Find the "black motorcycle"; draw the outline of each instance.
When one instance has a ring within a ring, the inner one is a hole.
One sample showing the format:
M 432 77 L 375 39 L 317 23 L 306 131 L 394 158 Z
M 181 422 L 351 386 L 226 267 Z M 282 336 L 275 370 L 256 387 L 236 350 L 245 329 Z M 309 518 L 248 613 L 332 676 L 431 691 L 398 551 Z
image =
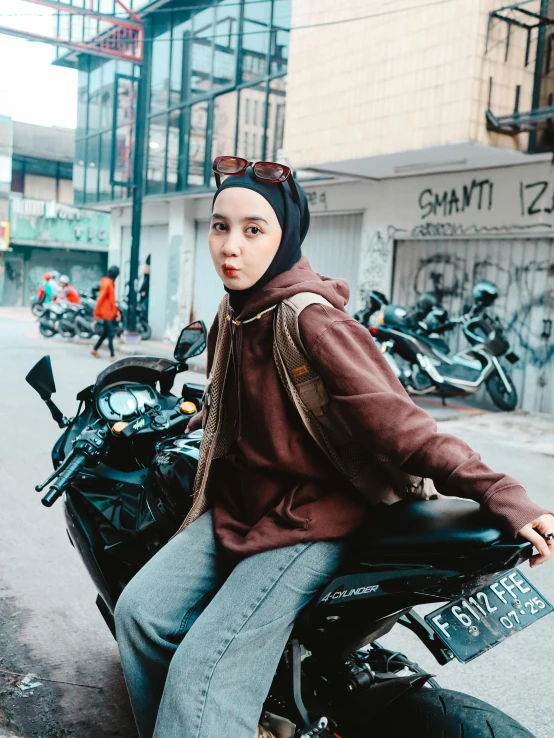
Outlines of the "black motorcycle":
M 152 335 L 152 330 L 149 324 L 144 304 L 137 302 L 136 309 L 136 329 L 142 341 L 145 341 L 150 339 Z M 121 320 L 118 327 L 118 335 L 120 335 L 127 329 L 128 321 L 128 304 L 126 299 L 124 299 L 118 304 L 121 312 Z
M 53 302 L 44 305 L 39 320 L 39 332 L 45 337 L 50 338 L 57 334 L 67 338 L 75 337 L 77 330 L 76 320 L 81 311 L 81 305 L 70 303 L 59 303 Z
M 398 305 L 386 305 L 379 315 L 378 324 L 370 327 L 370 331 L 379 343 L 385 357 L 408 392 L 413 395 L 438 394 L 444 398 L 474 394 L 484 383 L 491 398 L 499 409 L 512 412 L 517 406 L 518 398 L 517 391 L 504 360 L 512 365 L 520 359 L 511 349 L 500 320 L 495 316 L 491 315 L 483 305 L 476 304 L 460 317 L 449 319 L 444 308 L 434 308 L 415 330 L 406 310 Z M 449 345 L 441 335 L 459 324 L 470 346 L 451 356 Z
M 31 294 L 30 299 L 30 303 L 31 311 L 35 317 L 41 317 L 44 307 L 44 294 L 40 297 L 35 289 Z
M 361 310 L 355 313 L 353 317 L 365 327 L 369 328 L 372 323 L 372 318 L 376 313 L 389 303 L 385 295 L 381 292 L 374 290 L 369 290 L 364 297 L 364 304 Z
M 338 738 L 460 737 L 532 738 L 531 734 L 508 716 L 476 698 L 438 687 L 436 680 L 405 655 L 382 647 L 377 640 L 398 624 L 413 631 L 442 666 L 455 658 L 467 662 L 554 610 L 550 604 L 515 567 L 530 557 L 532 545 L 506 537 L 481 513 L 477 503 L 459 500 L 421 501 L 375 507 L 370 529 L 351 541 L 348 557 L 334 579 L 300 615 L 275 675 L 260 721 L 279 738 L 333 735 Z M 187 384 L 176 395 L 171 392 L 177 374 L 187 368 L 187 360 L 204 349 L 207 331 L 201 322 L 184 329 L 176 348 L 174 361 L 148 356 L 133 356 L 115 362 L 78 394 L 79 407 L 75 418 L 67 419 L 52 401 L 55 386 L 49 357 L 44 357 L 30 372 L 26 379 L 39 394 L 64 432 L 53 448 L 54 473 L 36 491 L 51 487 L 41 501 L 47 508 L 62 496 L 68 533 L 98 590 L 97 605 L 113 634 L 115 602 L 131 578 L 176 532 L 190 507 L 202 430 L 183 435 L 190 417 L 202 406 L 202 386 Z M 435 603 L 438 608 L 422 619 L 412 608 L 423 603 Z

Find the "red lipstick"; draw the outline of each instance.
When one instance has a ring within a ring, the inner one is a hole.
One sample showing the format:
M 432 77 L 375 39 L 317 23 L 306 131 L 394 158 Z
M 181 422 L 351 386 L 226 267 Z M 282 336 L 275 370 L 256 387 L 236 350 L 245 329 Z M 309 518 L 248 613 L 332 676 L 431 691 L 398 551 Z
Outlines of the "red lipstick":
M 229 265 L 223 265 L 222 270 L 225 275 L 225 276 L 232 277 L 236 276 L 238 272 L 238 269 Z

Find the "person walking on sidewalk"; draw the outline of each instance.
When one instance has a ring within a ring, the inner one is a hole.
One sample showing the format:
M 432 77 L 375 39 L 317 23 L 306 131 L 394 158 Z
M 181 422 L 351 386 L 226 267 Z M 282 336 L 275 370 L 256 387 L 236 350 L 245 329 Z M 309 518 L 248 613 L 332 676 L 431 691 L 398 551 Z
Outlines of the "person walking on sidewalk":
M 273 352 L 278 304 L 304 292 L 325 298 L 325 304 L 312 303 L 300 313 L 299 330 L 309 363 L 324 382 L 334 411 L 350 434 L 367 443 L 368 453 L 381 454 L 406 473 L 432 479 L 440 493 L 477 500 L 510 533 L 533 542 L 539 551 L 531 564 L 543 563 L 554 553 L 554 516 L 532 502 L 516 479 L 494 472 L 460 439 L 439 432 L 435 422 L 409 398 L 367 330 L 345 311 L 350 292 L 345 281 L 316 274 L 300 250 L 309 225 L 308 200 L 285 166 L 264 162 L 256 169 L 236 157 L 217 157 L 214 168 L 224 160 L 223 174 L 229 174 L 215 194 L 207 247 L 226 293 L 208 338 L 209 401 L 188 425 L 190 430 L 204 423 L 194 506 L 179 532 L 145 564 L 122 592 L 115 609 L 115 628 L 124 674 L 140 738 L 274 738 L 273 733 L 257 723 L 284 648 L 299 613 L 334 576 L 346 552 L 346 541 L 372 518 L 372 507 L 340 473 L 313 439 L 288 394 Z M 385 472 L 378 469 L 367 475 L 367 490 L 375 503 L 382 497 Z
M 116 331 L 117 321 L 120 314 L 116 301 L 115 294 L 115 281 L 119 274 L 119 267 L 113 266 L 108 269 L 107 275 L 102 278 L 94 312 L 94 319 L 102 321 L 103 325 L 102 332 L 96 344 L 91 352 L 94 357 L 101 358 L 99 350 L 103 342 L 107 339 L 110 353 L 110 360 L 114 362 L 115 358 L 114 344 L 113 341 Z

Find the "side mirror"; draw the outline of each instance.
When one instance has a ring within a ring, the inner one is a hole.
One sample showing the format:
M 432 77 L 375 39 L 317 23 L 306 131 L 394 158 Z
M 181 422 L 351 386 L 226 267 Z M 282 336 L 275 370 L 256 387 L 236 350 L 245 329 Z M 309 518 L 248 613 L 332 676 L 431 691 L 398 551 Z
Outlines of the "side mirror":
M 47 405 L 54 420 L 60 428 L 65 428 L 69 424 L 70 420 L 64 416 L 60 409 L 57 407 L 51 399 L 52 394 L 56 393 L 56 389 L 50 357 L 46 355 L 33 367 L 26 377 L 26 381 L 35 389 L 41 398 Z
M 207 332 L 205 324 L 201 321 L 196 321 L 183 329 L 177 342 L 174 352 L 174 357 L 178 362 L 183 363 L 189 359 L 200 354 L 205 350 L 207 339 Z
M 35 389 L 43 401 L 47 402 L 56 391 L 56 389 L 50 356 L 46 355 L 33 367 L 26 377 L 28 384 Z

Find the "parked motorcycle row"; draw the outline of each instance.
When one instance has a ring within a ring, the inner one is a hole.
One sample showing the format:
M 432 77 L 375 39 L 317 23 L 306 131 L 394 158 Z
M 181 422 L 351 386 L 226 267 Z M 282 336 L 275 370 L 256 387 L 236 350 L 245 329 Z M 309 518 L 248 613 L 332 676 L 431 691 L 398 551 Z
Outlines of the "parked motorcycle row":
M 412 630 L 442 666 L 454 659 L 467 662 L 552 611 L 552 607 L 515 567 L 531 555 L 532 544 L 516 540 L 494 528 L 471 500 L 446 499 L 408 502 L 376 508 L 371 531 L 357 542 L 335 578 L 299 617 L 276 672 L 262 715 L 267 727 L 282 738 L 330 735 L 358 738 L 369 734 L 397 738 L 413 733 L 413 725 L 425 722 L 427 738 L 499 736 L 510 738 L 533 737 L 507 715 L 478 699 L 439 687 L 433 677 L 404 654 L 384 648 L 377 640 L 397 624 Z M 46 492 L 41 502 L 48 508 L 62 497 L 69 540 L 82 559 L 98 593 L 96 603 L 113 635 L 115 603 L 132 576 L 173 536 L 190 509 L 202 430 L 184 433 L 189 420 L 202 406 L 203 386 L 188 383 L 172 392 L 178 374 L 187 369 L 187 360 L 204 350 L 207 338 L 205 325 L 198 321 L 183 330 L 172 359 L 137 355 L 114 362 L 76 396 L 79 406 L 75 417 L 67 418 L 51 399 L 56 389 L 49 356 L 40 360 L 25 378 L 45 402 L 62 432 L 51 453 L 55 472 L 35 490 Z M 408 312 L 380 301 L 376 336 L 392 361 L 407 355 L 400 377 L 417 388 L 429 382 L 455 384 L 457 373 L 448 375 L 445 368 L 462 366 L 469 371 L 484 373 L 500 353 L 488 347 L 498 331 L 485 309 L 472 309 L 458 320 L 475 340 L 464 359 L 450 356 L 427 322 L 407 328 Z M 422 618 L 413 607 L 432 602 L 439 608 Z
M 102 333 L 101 321 L 96 321 L 93 314 L 96 300 L 95 290 L 88 294 L 80 291 L 81 304 L 51 302 L 43 305 L 34 294 L 31 298 L 31 311 L 39 318 L 39 331 L 45 338 L 50 338 L 58 334 L 66 338 L 74 338 L 89 339 Z M 139 302 L 137 306 L 137 329 L 142 340 L 149 340 L 151 336 L 151 329 L 143 307 Z M 124 332 L 126 328 L 128 309 L 127 300 L 122 300 L 119 304 L 121 318 L 118 323 L 117 332 L 118 337 Z
M 482 280 L 475 285 L 473 292 L 473 304 L 466 307 L 460 316 L 451 317 L 433 293 L 425 293 L 414 307 L 408 310 L 398 305 L 390 305 L 382 293 L 374 291 L 368 292 L 365 308 L 355 316 L 370 332 L 380 346 L 385 357 L 410 395 L 438 394 L 442 398 L 472 394 L 484 385 L 496 406 L 505 411 L 512 411 L 517 407 L 518 395 L 507 366 L 516 363 L 519 358 L 511 349 L 500 320 L 490 312 L 499 294 L 496 286 L 488 280 Z M 453 355 L 443 335 L 458 326 L 470 345 Z

